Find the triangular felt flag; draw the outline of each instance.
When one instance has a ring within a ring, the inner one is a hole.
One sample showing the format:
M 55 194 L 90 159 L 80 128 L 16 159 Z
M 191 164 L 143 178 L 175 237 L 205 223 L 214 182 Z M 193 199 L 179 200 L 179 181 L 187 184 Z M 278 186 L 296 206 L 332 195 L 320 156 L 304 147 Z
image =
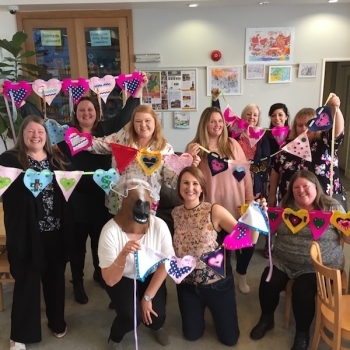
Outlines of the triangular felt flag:
M 266 131 L 264 128 L 256 127 L 254 127 L 249 125 L 248 128 L 248 135 L 250 146 L 252 147 L 262 138 Z
M 139 151 L 136 149 L 131 147 L 119 145 L 119 144 L 110 143 L 110 146 L 112 150 L 117 166 L 119 173 L 122 173 L 126 168 L 136 157 Z
M 310 130 L 315 132 L 325 130 L 331 129 L 333 125 L 332 113 L 329 107 L 327 106 L 323 106 L 316 109 L 316 117 L 310 120 L 306 123 L 309 129 Z
M 232 123 L 235 119 L 240 117 L 234 112 L 230 109 L 229 104 L 224 111 L 223 115 L 225 120 L 226 124 L 228 124 Z
M 214 176 L 228 169 L 228 161 L 227 163 L 228 158 L 227 157 L 221 158 L 217 153 L 213 152 L 210 152 L 208 156 L 208 165 L 210 169 L 212 176 Z
M 289 153 L 294 155 L 311 162 L 312 160 L 310 146 L 308 138 L 306 132 L 303 132 L 303 133 L 282 148 L 285 151 Z
M 81 178 L 84 172 L 82 171 L 54 171 L 56 178 L 57 183 L 61 189 L 64 196 L 67 202 L 69 198 L 77 184 Z
M 203 254 L 200 258 L 200 260 L 204 263 L 210 268 L 217 274 L 224 278 L 226 277 L 226 254 L 225 247 L 226 246 L 222 245 L 215 250 L 211 252 Z
M 154 250 L 142 244 L 140 250 L 136 250 L 135 255 L 135 262 L 136 266 L 137 278 L 143 282 L 148 275 L 154 272 L 161 263 L 166 260 L 166 257 L 160 252 Z
M 242 224 L 247 227 L 264 234 L 269 234 L 270 230 L 267 215 L 255 201 L 252 201 L 245 212 L 242 217 L 238 219 L 238 222 Z
M 330 222 L 338 229 L 347 236 L 350 234 L 350 211 L 345 214 L 338 210 L 335 210 L 331 218 Z
M 280 222 L 281 222 L 284 209 L 280 207 L 268 207 L 268 214 L 270 229 L 270 231 L 272 234 L 276 232 Z
M 317 240 L 324 232 L 328 226 L 333 213 L 332 211 L 327 211 L 311 210 L 307 212 L 309 213 L 309 226 L 310 227 L 313 234 L 315 240 Z
M 253 245 L 250 238 L 250 228 L 246 227 L 239 223 L 237 223 L 233 229 L 232 233 L 226 236 L 223 242 L 223 245 L 229 250 L 234 250 L 241 249 L 247 247 L 252 247 Z
M 0 196 L 2 195 L 15 180 L 21 173 L 23 171 L 22 169 L 0 166 Z
M 285 208 L 284 211 L 282 218 L 287 226 L 292 232 L 294 234 L 296 233 L 304 227 L 309 223 L 309 218 L 308 211 L 304 209 L 301 209 L 297 211 L 295 211 L 290 208 Z
M 271 131 L 271 133 L 278 145 L 281 146 L 285 141 L 288 135 L 289 131 L 289 126 L 281 126 L 277 127 L 273 127 Z
M 232 121 L 230 131 L 231 129 L 231 136 L 232 138 L 236 138 L 241 135 L 242 132 L 246 130 L 249 125 L 249 124 L 244 121 L 240 118 L 238 117 L 234 117 Z
M 178 258 L 175 256 L 168 257 L 166 261 L 165 262 L 165 268 L 168 274 L 177 284 L 181 283 L 182 280 L 194 270 L 196 266 L 196 259 L 191 256 L 187 255 L 182 258 Z

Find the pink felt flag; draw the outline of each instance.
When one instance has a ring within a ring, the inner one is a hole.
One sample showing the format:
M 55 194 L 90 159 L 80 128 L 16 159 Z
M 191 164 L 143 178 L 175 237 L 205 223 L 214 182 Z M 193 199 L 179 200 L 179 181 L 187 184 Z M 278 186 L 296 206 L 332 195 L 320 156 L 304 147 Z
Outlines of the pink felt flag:
M 324 232 L 328 226 L 333 213 L 332 211 L 328 211 L 310 210 L 309 212 L 308 210 L 309 218 L 309 227 L 310 227 L 315 240 L 317 240 Z
M 61 189 L 66 201 L 68 201 L 70 196 L 83 174 L 83 171 L 54 171 L 56 178 L 57 183 L 58 185 Z
M 273 127 L 271 131 L 271 133 L 279 146 L 281 146 L 285 141 L 288 135 L 289 130 L 289 126 L 281 126 L 277 127 Z
M 284 211 L 284 209 L 279 207 L 268 207 L 268 215 L 270 228 L 270 232 L 271 234 L 275 233 L 282 219 L 282 215 Z
M 237 223 L 233 229 L 232 233 L 226 236 L 223 242 L 223 245 L 225 245 L 226 249 L 230 250 L 234 250 L 241 249 L 247 247 L 252 247 L 253 245 L 251 241 L 250 234 L 250 229 L 240 223 Z
M 262 138 L 266 131 L 264 128 L 250 126 L 249 124 L 248 129 L 248 135 L 250 146 L 252 147 Z
M 311 162 L 312 160 L 310 147 L 309 140 L 305 131 L 303 133 L 283 147 L 282 149 L 287 152 L 301 158 Z
M 16 179 L 21 173 L 22 169 L 0 166 L 0 197 Z

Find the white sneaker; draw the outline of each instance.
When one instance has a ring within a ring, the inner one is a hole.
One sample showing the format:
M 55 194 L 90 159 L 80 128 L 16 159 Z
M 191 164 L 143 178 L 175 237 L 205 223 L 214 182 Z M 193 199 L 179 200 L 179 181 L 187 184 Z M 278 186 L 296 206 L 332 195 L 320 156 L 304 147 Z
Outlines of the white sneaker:
M 25 344 L 17 342 L 15 342 L 11 340 L 10 341 L 10 350 L 26 350 L 26 348 Z

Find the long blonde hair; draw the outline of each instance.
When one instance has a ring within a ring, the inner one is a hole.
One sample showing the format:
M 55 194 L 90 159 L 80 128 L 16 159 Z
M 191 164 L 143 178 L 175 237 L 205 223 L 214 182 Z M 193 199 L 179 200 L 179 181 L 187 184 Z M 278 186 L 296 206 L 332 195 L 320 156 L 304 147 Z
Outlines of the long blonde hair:
M 197 143 L 203 147 L 207 149 L 209 148 L 209 135 L 207 129 L 207 127 L 210 121 L 212 114 L 216 112 L 219 113 L 223 121 L 223 130 L 221 134 L 218 138 L 218 145 L 220 153 L 225 156 L 231 159 L 235 159 L 230 147 L 230 143 L 227 130 L 225 125 L 225 121 L 223 116 L 221 110 L 216 107 L 208 107 L 203 111 L 199 121 L 195 138 L 189 143 Z M 207 153 L 201 150 L 198 155 L 202 158 L 207 157 Z
M 156 150 L 160 151 L 164 149 L 167 143 L 166 139 L 163 136 L 162 127 L 160 123 L 159 119 L 156 113 L 152 108 L 147 105 L 140 105 L 134 109 L 132 116 L 130 121 L 126 127 L 126 130 L 129 134 L 129 138 L 127 142 L 128 146 L 132 147 L 133 144 L 137 144 L 138 136 L 135 130 L 134 125 L 135 115 L 138 113 L 146 113 L 150 114 L 153 118 L 155 122 L 155 129 L 149 146 Z
M 300 117 L 305 116 L 309 119 L 308 120 L 312 119 L 316 117 L 316 111 L 312 108 L 304 108 L 298 111 L 293 120 L 288 138 L 291 140 L 293 140 L 298 136 L 297 131 L 297 122 Z M 320 139 L 321 137 L 321 131 L 317 131 L 315 134 L 314 140 L 315 139 Z

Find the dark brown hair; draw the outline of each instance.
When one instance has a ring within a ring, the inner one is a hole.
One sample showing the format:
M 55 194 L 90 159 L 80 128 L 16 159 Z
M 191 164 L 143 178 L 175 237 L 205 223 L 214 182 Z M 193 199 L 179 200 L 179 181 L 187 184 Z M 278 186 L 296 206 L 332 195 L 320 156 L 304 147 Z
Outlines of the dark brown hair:
M 96 114 L 96 119 L 92 127 L 91 134 L 95 134 L 97 130 L 98 124 L 100 118 L 100 114 L 98 109 L 90 97 L 84 95 L 74 107 L 74 114 L 72 122 L 73 126 L 81 132 L 82 132 L 82 129 L 77 118 L 77 112 L 79 104 L 83 101 L 87 101 L 91 102 L 95 110 Z

